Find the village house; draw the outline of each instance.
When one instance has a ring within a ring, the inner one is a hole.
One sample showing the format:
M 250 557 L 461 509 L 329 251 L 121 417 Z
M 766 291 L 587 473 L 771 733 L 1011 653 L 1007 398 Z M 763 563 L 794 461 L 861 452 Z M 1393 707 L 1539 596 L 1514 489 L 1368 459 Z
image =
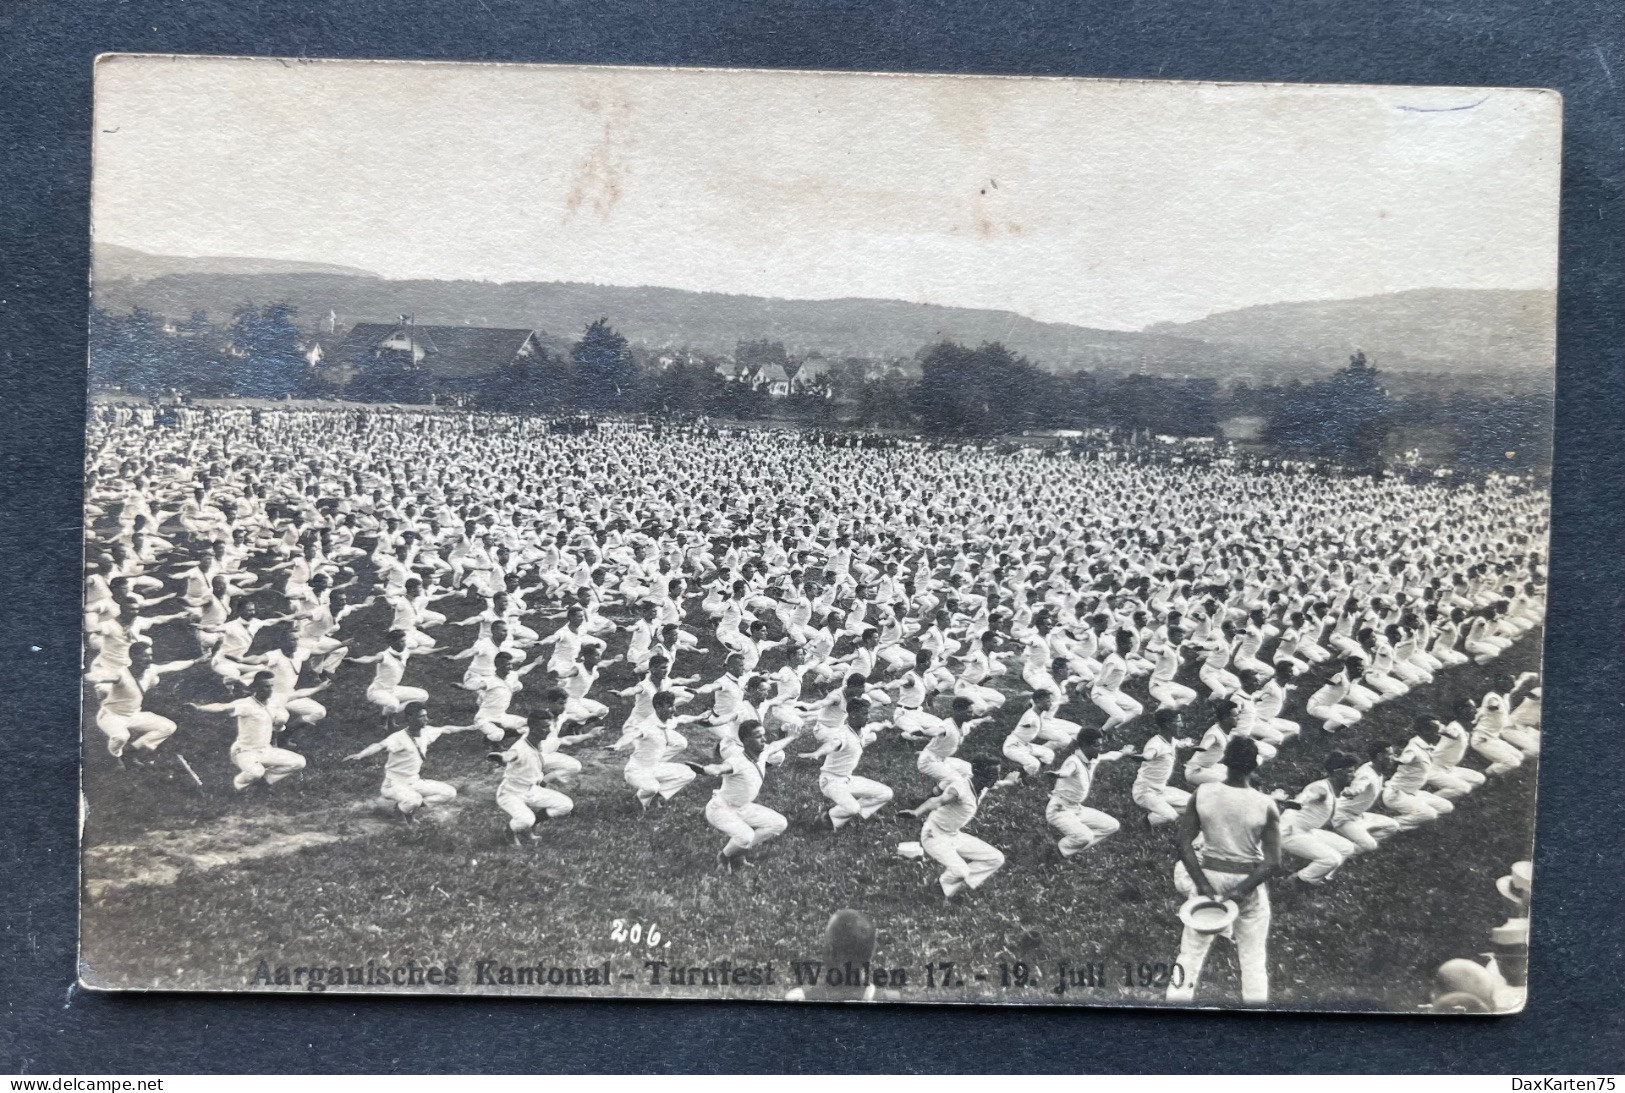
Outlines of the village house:
M 684 348 L 685 349 L 664 349 L 652 357 L 651 364 L 655 370 L 666 371 L 678 364 L 682 364 L 686 368 L 700 367 L 707 363 L 706 358 L 700 353 Z M 718 372 L 722 372 L 719 365 Z
M 745 384 L 752 390 L 763 391 L 773 398 L 780 399 L 799 394 L 813 394 L 828 398 L 830 394 L 829 374 L 831 367 L 830 362 L 820 356 L 803 360 L 790 359 L 785 363 L 770 362 L 764 363 L 720 362 L 716 365 L 716 371 L 725 381 Z
M 830 361 L 822 356 L 812 356 L 798 363 L 791 377 L 791 394 L 818 395 L 828 398 L 831 394 L 830 377 L 832 366 Z
M 397 323 L 358 323 L 337 343 L 320 335 L 306 345 L 306 357 L 322 382 L 342 390 L 359 374 L 376 369 L 426 373 L 437 388 L 456 389 L 472 381 L 542 355 L 542 347 L 536 330 L 469 326 L 422 326 L 405 317 Z
M 758 371 L 755 378 L 755 387 L 759 390 L 764 390 L 773 398 L 783 398 L 790 394 L 792 383 L 790 374 L 786 366 L 776 363 L 769 363 L 762 366 Z

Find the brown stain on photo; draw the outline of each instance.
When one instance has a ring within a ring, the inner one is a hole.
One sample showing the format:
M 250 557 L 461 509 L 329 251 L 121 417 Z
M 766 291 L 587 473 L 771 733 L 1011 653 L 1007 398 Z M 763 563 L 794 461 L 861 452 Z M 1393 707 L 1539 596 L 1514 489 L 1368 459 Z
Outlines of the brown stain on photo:
M 994 135 L 1007 111 L 1025 95 L 1038 91 L 1060 95 L 1064 89 L 1015 81 L 983 81 L 945 80 L 925 85 L 926 104 L 933 121 L 968 153 L 986 161 Z M 978 180 L 963 220 L 956 220 L 946 228 L 949 235 L 972 234 L 983 239 L 1024 235 L 1026 230 L 1021 222 L 1005 214 L 1006 205 L 996 176 Z
M 1000 236 L 1020 236 L 1026 231 L 1020 222 L 1000 215 L 1001 200 L 999 187 L 996 179 L 988 178 L 979 183 L 976 193 L 969 200 L 969 225 L 976 235 L 987 240 Z M 957 222 L 949 227 L 950 234 L 958 234 L 962 227 Z
M 627 123 L 633 111 L 632 101 L 626 96 L 611 89 L 607 95 L 585 90 L 577 100 L 581 108 L 591 114 L 602 115 L 603 120 L 599 138 L 573 170 L 565 200 L 565 218 L 569 219 L 585 208 L 607 219 L 624 194 L 624 186 L 631 169 L 630 152 L 637 142 L 628 131 Z

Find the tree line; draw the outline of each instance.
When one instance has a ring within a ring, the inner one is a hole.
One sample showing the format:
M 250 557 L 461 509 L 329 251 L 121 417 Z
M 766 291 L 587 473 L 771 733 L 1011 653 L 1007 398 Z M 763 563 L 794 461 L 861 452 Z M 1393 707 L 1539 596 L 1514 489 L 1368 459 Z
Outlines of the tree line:
M 89 336 L 91 389 L 114 390 L 145 396 L 179 394 L 197 397 L 308 397 L 317 394 L 302 347 L 304 335 L 296 323 L 296 309 L 283 303 L 261 307 L 248 303 L 237 308 L 224 326 L 216 326 L 202 311 L 181 322 L 138 308 L 120 317 L 100 308 L 92 309 Z
M 346 400 L 418 403 L 453 400 L 472 407 L 509 412 L 558 413 L 579 410 L 747 420 L 777 417 L 816 426 L 849 425 L 967 438 L 1007 436 L 1031 431 L 1106 430 L 1119 434 L 1218 437 L 1222 423 L 1250 425 L 1251 439 L 1278 451 L 1367 471 L 1411 459 L 1426 463 L 1450 460 L 1473 467 L 1524 469 L 1549 462 L 1552 401 L 1549 396 L 1458 390 L 1442 397 L 1432 391 L 1392 397 L 1374 363 L 1357 351 L 1345 367 L 1320 382 L 1222 388 L 1215 380 L 1084 370 L 1060 376 L 994 342 L 973 347 L 945 341 L 923 348 L 911 362 L 879 362 L 854 357 L 827 363 L 816 389 L 774 398 L 761 384 L 730 378 L 739 365 L 798 367 L 778 341 L 741 341 L 734 361 L 685 352 L 658 364 L 600 318 L 588 325 L 566 354 L 544 349 L 485 375 L 454 381 L 437 380 L 425 370 L 364 368 L 341 393 Z M 308 363 L 294 308 L 244 304 L 218 329 L 202 313 L 178 323 L 138 309 L 123 317 L 96 308 L 91 325 L 91 386 L 149 396 L 316 398 L 339 396 Z

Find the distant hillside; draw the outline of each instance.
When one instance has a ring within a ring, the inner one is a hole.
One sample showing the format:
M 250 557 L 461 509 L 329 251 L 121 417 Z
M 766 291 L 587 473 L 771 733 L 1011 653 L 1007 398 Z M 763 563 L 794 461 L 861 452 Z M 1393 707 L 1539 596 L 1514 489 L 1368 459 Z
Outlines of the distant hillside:
M 1414 372 L 1493 374 L 1545 372 L 1553 368 L 1555 349 L 1555 294 L 1545 291 L 1423 289 L 1348 300 L 1268 304 L 1220 313 L 1195 322 L 1153 325 L 1146 332 L 1319 361 L 1340 361 L 1353 346 L 1364 349 L 1383 369 Z
M 188 316 L 196 309 L 222 320 L 243 302 L 290 302 L 310 328 L 335 313 L 341 330 L 359 322 L 390 322 L 407 312 L 420 324 L 525 327 L 570 340 L 596 318 L 605 317 L 632 342 L 647 347 L 685 346 L 712 354 L 730 354 L 739 340 L 779 339 L 791 353 L 890 358 L 911 356 L 923 346 L 945 338 L 973 345 L 995 340 L 1056 371 L 1099 368 L 1257 383 L 1323 375 L 1341 366 L 1354 348 L 1363 348 L 1381 369 L 1450 375 L 1491 374 L 1549 382 L 1551 294 L 1434 290 L 1328 303 L 1278 304 L 1225 313 L 1192 323 L 1159 325 L 1142 332 L 1111 331 L 1028 319 L 1015 313 L 871 299 L 789 300 L 650 287 L 622 287 L 560 282 L 390 281 L 360 271 L 249 259 L 175 259 L 98 246 L 95 303 L 116 312 L 139 306 L 170 316 Z M 260 263 L 264 269 L 193 267 L 199 263 Z
M 107 282 L 124 279 L 143 281 L 174 274 L 234 275 L 314 273 L 369 277 L 377 276 L 369 271 L 341 265 L 261 258 L 226 256 L 183 256 L 155 255 L 135 249 L 109 244 L 99 244 L 94 247 L 93 276 L 96 282 Z
M 1133 361 L 1145 339 L 1137 334 L 1037 322 L 1009 312 L 945 307 L 884 300 L 788 300 L 649 287 L 626 287 L 554 282 L 397 281 L 321 273 L 211 274 L 186 273 L 147 278 L 97 281 L 96 303 L 114 311 L 139 306 L 167 315 L 187 315 L 197 308 L 222 318 L 243 301 L 287 301 L 298 308 L 303 322 L 316 323 L 335 311 L 341 326 L 364 321 L 392 321 L 405 312 L 421 324 L 452 325 L 530 326 L 556 334 L 575 335 L 593 320 L 604 316 L 631 341 L 648 346 L 689 346 L 708 353 L 731 353 L 739 340 L 781 339 L 791 352 L 881 357 L 912 355 L 922 346 L 945 337 L 965 342 L 1002 341 L 1037 360 L 1064 367 Z

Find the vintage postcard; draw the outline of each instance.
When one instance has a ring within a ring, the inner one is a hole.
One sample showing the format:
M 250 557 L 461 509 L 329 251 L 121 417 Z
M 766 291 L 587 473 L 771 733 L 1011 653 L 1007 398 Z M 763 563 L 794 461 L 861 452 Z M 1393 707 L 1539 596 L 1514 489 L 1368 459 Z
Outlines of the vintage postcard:
M 1060 79 L 113 55 L 97 63 L 86 492 L 81 982 L 94 988 L 1512 1013 L 1525 1002 L 1547 565 L 1561 101 L 1541 89 L 1208 84 Z

